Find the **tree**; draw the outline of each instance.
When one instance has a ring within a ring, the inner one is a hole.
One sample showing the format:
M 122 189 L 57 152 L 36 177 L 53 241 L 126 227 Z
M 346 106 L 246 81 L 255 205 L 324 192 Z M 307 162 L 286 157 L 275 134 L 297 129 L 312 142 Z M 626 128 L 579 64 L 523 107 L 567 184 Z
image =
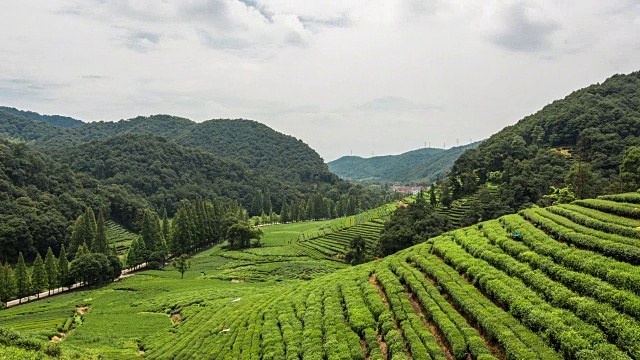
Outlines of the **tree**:
M 65 248 L 64 243 L 61 248 L 60 255 L 58 261 L 59 261 L 58 266 L 58 280 L 59 284 L 63 287 L 68 287 L 73 284 L 73 280 L 70 275 L 69 262 L 67 257 Z
M 20 252 L 18 257 L 18 261 L 16 266 L 15 275 L 17 291 L 17 294 L 20 299 L 20 304 L 22 298 L 26 296 L 30 295 L 31 285 L 31 279 L 28 273 L 22 252 Z
M 438 203 L 435 191 L 435 184 L 433 184 L 432 186 L 431 184 L 429 191 L 430 199 L 430 203 L 433 207 L 437 206 Z
M 17 296 L 18 292 L 16 281 L 13 271 L 11 267 L 7 262 L 4 267 L 2 274 L 2 289 L 0 289 L 0 296 L 2 296 L 1 302 L 7 302 L 13 299 Z
M 285 198 L 282 203 L 282 207 L 280 213 L 280 219 L 281 223 L 286 223 L 290 222 L 290 217 L 288 205 Z
M 450 188 L 448 181 L 443 181 L 440 187 L 440 203 L 445 207 L 450 207 L 453 201 L 453 199 L 451 195 Z
M 166 209 L 163 210 L 162 229 L 162 233 L 166 243 L 170 241 L 171 230 L 169 220 L 168 218 Z
M 38 252 L 36 258 L 34 262 L 32 274 L 32 291 L 35 292 L 38 298 L 41 291 L 46 290 L 48 281 L 47 278 L 47 274 L 45 270 L 43 260 Z
M 84 253 L 71 262 L 71 268 L 70 272 L 72 277 L 78 281 L 90 285 L 94 285 L 108 282 L 114 278 L 115 272 L 108 257 L 101 253 Z
M 410 204 L 406 207 L 399 207 L 391 216 L 390 220 L 386 222 L 378 242 L 378 247 L 377 252 L 382 256 L 386 256 L 419 243 L 423 242 L 444 232 L 451 229 L 448 219 L 445 215 L 440 214 L 422 197 L 417 197 L 415 202 Z
M 74 260 L 77 258 L 90 252 L 86 242 L 79 247 L 75 254 L 74 259 Z
M 45 258 L 44 265 L 47 281 L 47 288 L 50 294 L 52 289 L 54 289 L 58 286 L 59 280 L 58 264 L 57 260 L 54 255 L 51 248 L 49 247 Z
M 627 150 L 623 159 L 622 164 L 620 167 L 620 174 L 621 180 L 625 183 L 625 187 L 629 190 L 640 190 L 640 146 L 635 146 L 628 149 Z
M 126 265 L 129 269 L 137 266 L 145 262 L 147 253 L 146 249 L 145 244 L 141 237 L 136 237 L 132 242 L 128 251 L 126 258 Z
M 84 233 L 84 216 L 80 215 L 75 221 L 73 226 L 69 245 L 69 249 L 71 256 L 74 256 L 78 249 L 83 243 L 85 238 Z
M 84 242 L 89 245 L 93 243 L 95 239 L 97 232 L 97 224 L 94 212 L 91 207 L 87 207 L 85 211 L 84 217 Z
M 91 243 L 91 252 L 98 253 L 102 253 L 108 256 L 109 252 L 109 248 L 108 241 L 106 235 L 106 228 L 104 216 L 102 209 L 101 211 L 100 209 L 97 224 L 97 228 L 96 235 L 94 239 L 93 243 Z
M 576 198 L 581 199 L 596 197 L 597 189 L 597 180 L 590 164 L 582 161 L 579 161 L 571 167 L 565 179 L 565 183 L 570 191 L 574 193 Z
M 361 235 L 358 235 L 352 238 L 350 242 L 350 246 L 349 250 L 345 256 L 345 260 L 352 265 L 362 264 L 365 260 L 366 248 L 366 243 L 364 239 Z
M 569 203 L 575 200 L 575 194 L 567 187 L 561 188 L 557 188 L 554 186 L 550 186 L 552 193 L 544 196 L 543 198 L 553 200 L 552 205 L 562 204 Z
M 175 269 L 181 273 L 181 280 L 184 276 L 184 273 L 189 270 L 191 266 L 191 262 L 188 260 L 188 256 L 185 254 L 183 254 L 174 259 L 172 265 Z
M 261 229 L 253 226 L 247 221 L 240 221 L 230 226 L 227 232 L 227 238 L 232 248 L 245 248 L 250 247 L 252 239 L 257 239 L 259 244 L 260 238 L 264 235 Z
M 192 241 L 193 235 L 190 214 L 188 207 L 191 205 L 186 201 L 182 201 L 181 206 L 173 219 L 172 230 L 172 239 L 170 249 L 174 256 L 177 256 L 188 253 L 192 246 Z

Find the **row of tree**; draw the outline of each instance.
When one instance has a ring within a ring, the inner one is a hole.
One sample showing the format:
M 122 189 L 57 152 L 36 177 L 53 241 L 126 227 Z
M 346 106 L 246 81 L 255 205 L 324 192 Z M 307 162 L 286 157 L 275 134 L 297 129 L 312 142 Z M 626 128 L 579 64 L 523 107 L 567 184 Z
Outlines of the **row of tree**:
M 108 282 L 120 276 L 122 268 L 120 261 L 115 254 L 108 254 L 92 252 L 83 245 L 76 252 L 74 260 L 69 262 L 64 245 L 62 246 L 59 258 L 55 257 L 50 247 L 47 252 L 44 261 L 38 252 L 31 272 L 28 271 L 23 255 L 19 254 L 17 263 L 14 270 L 8 263 L 0 267 L 0 301 L 5 302 L 15 299 L 39 294 L 44 291 L 51 291 L 58 288 L 70 287 L 72 284 L 79 283 L 90 285 Z
M 170 253 L 175 259 L 182 255 L 191 253 L 212 245 L 229 240 L 230 246 L 238 248 L 251 246 L 251 239 L 260 239 L 261 231 L 249 223 L 247 212 L 235 202 L 211 201 L 200 200 L 192 201 L 183 199 L 171 223 L 164 212 L 162 220 L 151 210 L 145 210 L 140 235 L 132 243 L 127 254 L 126 265 L 131 268 L 146 263 L 151 268 L 156 268 L 165 262 Z

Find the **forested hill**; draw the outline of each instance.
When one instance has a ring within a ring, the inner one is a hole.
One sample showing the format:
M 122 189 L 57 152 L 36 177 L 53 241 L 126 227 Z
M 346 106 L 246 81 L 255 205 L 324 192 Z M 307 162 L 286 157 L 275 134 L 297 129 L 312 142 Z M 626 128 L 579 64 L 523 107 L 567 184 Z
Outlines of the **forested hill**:
M 222 197 L 247 204 L 251 202 L 250 194 L 265 183 L 258 173 L 251 170 L 242 163 L 217 156 L 200 149 L 183 147 L 174 142 L 154 135 L 144 134 L 124 134 L 102 140 L 94 141 L 69 148 L 56 150 L 55 157 L 67 164 L 76 172 L 86 173 L 99 180 L 105 185 L 118 184 L 128 191 L 147 199 L 154 208 L 159 209 L 165 208 L 172 215 L 175 211 L 174 207 L 181 199 L 212 198 Z
M 25 144 L 0 139 L 0 262 L 15 261 L 20 250 L 28 258 L 34 257 L 35 252 L 46 253 L 48 246 L 52 247 L 56 253 L 66 237 L 71 221 L 83 213 L 86 206 L 104 209 L 108 213 L 111 208 L 136 210 L 137 205 L 129 194 L 122 196 L 123 191 L 116 185 L 104 187 L 97 181 L 89 176 L 76 174 L 65 165 L 60 165 L 48 157 L 32 149 Z M 118 214 L 124 217 L 128 215 Z
M 535 204 L 541 205 L 550 203 L 543 196 L 551 193 L 550 187 L 567 188 L 569 197 L 586 198 L 603 194 L 637 189 L 640 184 L 620 179 L 620 168 L 624 157 L 631 147 L 640 145 L 640 71 L 625 75 L 614 75 L 601 84 L 596 84 L 574 92 L 563 99 L 553 102 L 534 114 L 526 117 L 492 136 L 475 149 L 467 150 L 455 163 L 450 176 L 441 185 L 441 191 L 451 192 L 454 198 L 461 198 L 474 193 L 486 183 L 498 185 L 497 199 L 492 204 L 502 208 L 499 212 L 505 213 Z
M 57 154 L 64 159 L 71 160 L 72 156 L 64 156 L 65 152 L 86 143 L 124 134 L 151 134 L 163 137 L 185 147 L 197 148 L 230 161 L 240 163 L 260 174 L 262 181 L 257 184 L 258 188 L 269 189 L 274 198 L 274 205 L 277 210 L 284 198 L 294 199 L 305 198 L 310 194 L 317 191 L 324 192 L 337 185 L 339 178 L 330 172 L 320 156 L 301 140 L 278 132 L 258 122 L 247 120 L 212 120 L 201 123 L 196 123 L 187 119 L 164 115 L 137 118 L 115 122 L 101 122 L 87 123 L 79 127 L 71 128 L 58 127 L 2 111 L 0 111 L 0 136 L 28 141 L 35 147 L 44 151 Z M 86 167 L 81 171 L 87 171 Z
M 22 111 L 12 107 L 0 106 L 0 111 L 5 111 L 9 113 L 34 120 L 44 122 L 56 126 L 69 128 L 81 126 L 85 123 L 81 121 L 70 117 L 56 115 L 42 115 L 38 113 L 30 111 Z
M 476 142 L 469 145 L 461 146 L 448 149 L 424 148 L 411 151 L 398 155 L 391 155 L 366 158 L 355 156 L 345 156 L 328 163 L 329 169 L 339 176 L 346 179 L 361 180 L 376 182 L 390 182 L 406 184 L 428 184 L 445 177 L 447 172 L 451 169 L 455 160 L 467 149 L 476 147 L 480 143 Z

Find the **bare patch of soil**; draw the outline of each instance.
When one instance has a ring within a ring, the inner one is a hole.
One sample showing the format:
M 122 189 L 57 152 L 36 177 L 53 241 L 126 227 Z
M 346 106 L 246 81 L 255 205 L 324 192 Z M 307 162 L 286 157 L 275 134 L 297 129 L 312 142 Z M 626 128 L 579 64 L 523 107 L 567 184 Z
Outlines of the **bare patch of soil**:
M 172 323 L 182 323 L 182 321 L 181 314 L 177 313 L 175 314 L 173 314 L 169 315 L 170 319 L 171 319 Z
M 65 336 L 61 334 L 60 338 L 59 336 L 54 336 L 50 339 L 50 343 L 51 342 L 53 343 L 62 341 L 62 338 Z
M 402 201 L 398 201 L 397 204 L 400 207 L 407 207 L 408 205 L 408 204 Z
M 382 335 L 378 332 L 377 336 L 381 351 L 383 359 L 388 359 L 388 355 L 387 346 L 386 342 L 382 339 Z
M 243 279 L 232 279 L 231 282 L 234 283 L 243 283 L 246 281 Z
M 76 309 L 78 313 L 82 314 L 80 315 L 85 315 L 88 311 L 89 307 L 87 306 L 83 307 L 79 307 Z

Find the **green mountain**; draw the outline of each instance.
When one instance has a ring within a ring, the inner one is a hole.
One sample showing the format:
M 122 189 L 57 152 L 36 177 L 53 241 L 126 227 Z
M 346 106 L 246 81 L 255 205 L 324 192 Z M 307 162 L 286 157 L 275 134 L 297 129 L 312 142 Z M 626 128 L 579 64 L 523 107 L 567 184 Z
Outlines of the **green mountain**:
M 12 114 L 23 117 L 42 122 L 50 124 L 55 126 L 68 128 L 77 127 L 84 125 L 82 121 L 69 117 L 57 115 L 42 115 L 38 113 L 30 111 L 22 111 L 12 107 L 0 106 L 0 111 L 5 111 Z
M 176 212 L 175 206 L 183 199 L 210 198 L 225 198 L 249 203 L 252 191 L 263 183 L 258 172 L 251 170 L 245 165 L 239 162 L 215 155 L 197 148 L 187 148 L 160 137 L 148 134 L 124 134 L 54 151 L 55 157 L 62 162 L 68 164 L 73 171 L 88 174 L 106 185 L 116 184 L 130 192 L 144 198 L 156 209 L 166 208 L 170 215 Z
M 251 171 L 254 177 L 259 176 L 260 180 L 253 183 L 258 188 L 267 189 L 272 196 L 273 209 L 280 209 L 283 199 L 304 199 L 314 192 L 324 193 L 337 186 L 341 181 L 338 177 L 330 172 L 321 157 L 305 143 L 293 137 L 280 133 L 258 122 L 247 120 L 211 120 L 201 123 L 196 123 L 187 119 L 164 115 L 137 118 L 115 122 L 95 122 L 72 128 L 63 128 L 30 119 L 0 110 L 0 136 L 28 141 L 36 148 L 51 153 L 78 167 L 81 171 L 96 174 L 100 170 L 78 165 L 74 157 L 78 156 L 76 149 L 83 144 L 125 134 L 153 135 L 162 137 L 186 148 L 196 148 L 216 156 L 220 159 L 241 164 Z M 245 193 L 236 193 L 235 199 L 248 205 L 250 202 Z M 341 185 L 339 193 L 345 193 L 351 185 Z M 115 144 L 111 142 L 102 145 Z
M 87 175 L 74 173 L 67 165 L 62 165 L 54 161 L 49 157 L 21 143 L 0 139 L 0 261 L 15 261 L 20 250 L 28 258 L 35 256 L 35 252 L 44 253 L 50 245 L 57 253 L 61 244 L 68 236 L 68 229 L 74 219 L 84 212 L 86 206 L 105 209 L 108 213 L 111 208 L 119 208 L 121 217 L 133 217 L 136 208 L 142 206 L 129 194 L 117 185 L 103 186 L 96 180 Z M 133 209 L 127 216 L 127 209 Z
M 374 182 L 389 182 L 407 184 L 426 184 L 431 183 L 438 179 L 444 178 L 456 159 L 466 150 L 478 146 L 479 142 L 473 144 L 446 149 L 424 148 L 411 151 L 398 155 L 391 155 L 366 158 L 355 156 L 345 156 L 328 163 L 329 170 L 343 178 L 353 180 L 364 180 Z
M 548 205 L 550 201 L 543 197 L 551 192 L 551 185 L 560 188 L 567 187 L 578 198 L 588 198 L 603 194 L 637 189 L 638 185 L 621 181 L 620 169 L 625 153 L 630 147 L 640 145 L 640 71 L 625 75 L 614 75 L 601 84 L 596 84 L 574 92 L 563 99 L 553 102 L 539 111 L 500 131 L 474 149 L 468 150 L 457 159 L 447 180 L 441 184 L 441 193 L 450 192 L 454 198 L 460 198 L 473 194 L 485 184 L 498 185 L 497 197 L 501 204 L 512 210 L 526 208 L 533 204 Z

